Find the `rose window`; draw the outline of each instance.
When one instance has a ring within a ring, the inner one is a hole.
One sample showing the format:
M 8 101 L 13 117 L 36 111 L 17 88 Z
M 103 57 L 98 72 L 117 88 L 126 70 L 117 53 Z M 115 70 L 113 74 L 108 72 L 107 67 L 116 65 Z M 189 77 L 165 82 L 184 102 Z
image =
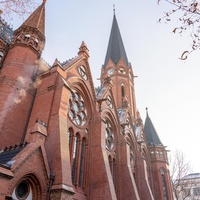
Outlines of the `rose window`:
M 78 69 L 78 71 L 81 77 L 85 80 L 87 80 L 86 70 L 84 66 L 80 66 Z
M 87 111 L 85 107 L 84 101 L 81 95 L 76 92 L 72 92 L 70 93 L 69 106 L 69 117 L 73 123 L 79 126 L 81 126 L 85 125 L 86 121 Z
M 106 130 L 105 134 L 106 138 L 106 147 L 110 150 L 113 148 L 114 144 L 114 135 L 112 129 L 112 128 L 109 122 L 107 120 L 106 125 Z

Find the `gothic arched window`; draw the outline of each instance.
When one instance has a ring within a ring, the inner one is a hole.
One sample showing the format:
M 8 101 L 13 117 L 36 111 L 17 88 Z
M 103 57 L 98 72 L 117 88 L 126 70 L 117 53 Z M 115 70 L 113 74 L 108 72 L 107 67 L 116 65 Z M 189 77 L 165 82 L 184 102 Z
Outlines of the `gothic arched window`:
M 77 165 L 77 161 L 78 147 L 78 140 L 79 136 L 78 138 L 78 132 L 75 137 L 74 144 L 73 152 L 72 159 L 72 183 L 75 184 L 76 173 Z
M 111 176 L 112 174 L 113 183 L 116 190 L 116 159 L 111 157 L 111 155 L 109 155 L 108 158 L 110 168 Z
M 116 190 L 116 161 L 114 157 L 113 162 L 113 180 L 115 188 Z
M 69 149 L 70 159 L 71 157 L 71 148 L 72 144 L 73 132 L 71 128 L 69 128 L 68 131 L 68 143 Z
M 161 169 L 160 172 L 161 172 L 161 176 L 162 186 L 163 190 L 164 200 L 168 200 L 168 198 L 167 195 L 168 197 L 167 192 L 167 188 L 166 184 L 165 173 L 163 169 Z
M 121 93 L 122 97 L 125 97 L 125 86 L 123 85 L 121 85 Z
M 0 52 L 0 62 L 1 62 L 4 56 L 3 52 L 1 50 Z
M 28 42 L 31 36 L 29 35 L 31 34 L 26 34 L 24 38 L 24 41 Z
M 80 163 L 79 178 L 79 185 L 81 188 L 83 184 L 84 170 L 84 164 L 85 150 L 86 141 L 84 137 L 82 140 L 81 151 Z
M 114 144 L 114 136 L 113 131 L 111 125 L 107 120 L 106 122 L 106 130 L 105 134 L 106 144 L 107 149 L 110 150 L 113 148 Z
M 36 38 L 35 37 L 34 44 L 37 48 L 38 46 L 39 40 Z

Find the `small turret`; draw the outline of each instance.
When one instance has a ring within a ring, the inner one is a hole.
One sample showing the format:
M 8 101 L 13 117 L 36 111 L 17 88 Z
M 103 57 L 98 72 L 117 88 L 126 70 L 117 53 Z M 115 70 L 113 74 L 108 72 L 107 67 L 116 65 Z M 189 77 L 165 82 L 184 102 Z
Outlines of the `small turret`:
M 87 60 L 89 57 L 89 51 L 84 41 L 82 41 L 82 43 L 79 49 L 78 55 L 82 55 L 82 54 L 86 56 Z
M 161 141 L 153 124 L 148 114 L 148 110 L 146 107 L 146 118 L 145 123 L 144 130 L 146 137 L 148 147 L 149 146 L 157 146 L 161 147 L 159 146 L 163 147 L 163 145 Z
M 31 48 L 40 56 L 44 48 L 45 40 L 45 2 L 43 2 L 30 16 L 14 33 L 14 37 L 12 41 L 11 47 L 13 47 L 16 45 L 18 45 L 27 46 Z
M 153 184 L 154 184 L 153 188 L 154 198 L 156 199 L 163 200 L 168 199 L 173 200 L 173 196 L 172 193 L 170 176 L 168 163 L 167 152 L 166 148 L 162 143 L 150 118 L 148 113 L 148 109 L 146 107 L 146 118 L 144 128 L 144 132 L 146 136 L 147 146 L 148 144 L 148 149 L 151 161 L 151 167 L 152 173 L 154 176 Z

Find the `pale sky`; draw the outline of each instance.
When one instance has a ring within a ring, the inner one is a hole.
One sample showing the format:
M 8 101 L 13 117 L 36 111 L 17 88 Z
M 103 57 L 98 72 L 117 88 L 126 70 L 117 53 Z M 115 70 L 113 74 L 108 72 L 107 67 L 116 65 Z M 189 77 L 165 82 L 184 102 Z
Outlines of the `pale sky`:
M 158 23 L 158 20 L 164 15 L 164 11 L 168 11 L 169 5 L 163 2 L 158 6 L 156 0 L 144 0 L 140 1 L 126 0 L 104 0 L 98 1 L 90 0 L 82 1 L 78 0 L 68 1 L 59 0 L 53 1 L 48 0 L 46 4 L 46 46 L 42 56 L 49 64 L 53 64 L 55 58 L 62 62 L 76 56 L 82 41 L 85 41 L 90 52 L 90 60 L 89 60 L 95 86 L 100 84 L 97 78 L 99 78 L 101 67 L 104 62 L 106 52 L 113 18 L 113 4 L 115 4 L 116 16 L 120 30 L 129 62 L 131 62 L 135 75 L 139 77 L 135 79 L 135 84 L 137 107 L 145 123 L 146 112 L 145 108 L 148 107 L 149 111 L 149 115 L 164 145 L 172 152 L 177 149 L 182 151 L 190 162 L 193 172 L 200 172 L 200 162 L 198 155 L 200 144 L 200 128 L 199 121 L 200 109 L 199 105 L 200 99 L 200 68 L 199 64 L 200 60 L 199 51 L 193 52 L 186 62 L 179 59 L 183 51 L 190 49 L 190 41 L 188 36 L 183 36 L 175 35 L 171 32 L 176 25 L 176 19 L 172 24 Z M 13 28 L 17 28 L 19 24 L 15 23 Z M 42 1 L 36 0 L 40 3 Z

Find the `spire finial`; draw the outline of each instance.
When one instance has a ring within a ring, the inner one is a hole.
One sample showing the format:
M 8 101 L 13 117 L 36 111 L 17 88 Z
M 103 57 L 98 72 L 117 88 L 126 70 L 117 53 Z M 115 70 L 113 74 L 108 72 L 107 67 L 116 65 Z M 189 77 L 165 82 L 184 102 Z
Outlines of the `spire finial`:
M 115 16 L 115 4 L 113 4 L 113 12 Z
M 148 117 L 148 108 L 146 106 L 146 114 Z
M 43 0 L 43 4 L 46 4 L 46 1 L 48 0 Z

